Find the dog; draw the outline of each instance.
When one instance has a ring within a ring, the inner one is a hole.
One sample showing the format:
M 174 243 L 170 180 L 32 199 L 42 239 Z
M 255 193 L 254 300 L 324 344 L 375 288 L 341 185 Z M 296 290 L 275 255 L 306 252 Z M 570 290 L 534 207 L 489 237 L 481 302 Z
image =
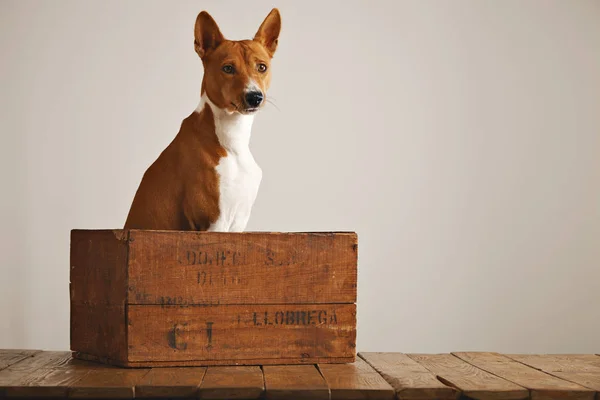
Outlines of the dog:
M 201 100 L 195 111 L 184 119 L 176 136 L 144 174 L 136 192 L 124 225 L 126 229 L 205 231 L 224 232 L 241 232 L 245 230 L 262 178 L 262 171 L 248 148 L 254 116 L 264 106 L 271 79 L 271 61 L 277 48 L 281 25 L 279 9 L 273 8 L 264 20 L 252 40 L 233 41 L 225 39 L 214 19 L 205 11 L 200 12 L 196 19 L 194 30 L 194 47 L 203 64 L 204 72 L 201 87 Z

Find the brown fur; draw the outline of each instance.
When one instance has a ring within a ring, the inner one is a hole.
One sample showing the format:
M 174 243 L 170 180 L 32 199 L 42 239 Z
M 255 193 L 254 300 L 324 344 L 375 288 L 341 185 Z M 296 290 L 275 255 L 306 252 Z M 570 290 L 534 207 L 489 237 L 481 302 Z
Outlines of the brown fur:
M 227 156 L 226 150 L 220 144 L 215 132 L 214 116 L 210 106 L 206 105 L 200 113 L 194 112 L 184 120 L 178 133 L 174 139 L 145 173 L 132 203 L 125 225 L 125 229 L 179 230 L 206 230 L 219 218 L 219 178 L 215 169 L 221 157 Z M 261 25 L 253 40 L 233 41 L 226 40 L 210 15 L 203 11 L 197 17 L 194 32 L 195 37 L 194 46 L 203 63 L 204 73 L 201 92 L 206 94 L 216 106 L 234 112 L 244 112 L 243 105 L 244 90 L 249 80 L 254 80 L 264 94 L 270 85 L 270 61 L 276 49 L 281 25 L 278 9 L 273 9 Z M 235 68 L 236 74 L 225 74 L 221 68 L 227 63 Z M 261 62 L 267 66 L 266 72 L 260 72 L 257 67 Z

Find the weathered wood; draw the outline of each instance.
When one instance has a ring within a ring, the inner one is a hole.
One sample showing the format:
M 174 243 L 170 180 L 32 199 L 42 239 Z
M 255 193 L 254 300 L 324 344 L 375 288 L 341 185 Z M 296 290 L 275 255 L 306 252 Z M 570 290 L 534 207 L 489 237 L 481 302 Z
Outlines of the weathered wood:
M 356 302 L 357 256 L 357 236 L 353 233 L 234 233 L 198 232 L 153 232 L 132 230 L 130 234 L 129 271 L 129 304 L 264 304 L 317 303 L 352 303 Z
M 27 358 L 0 371 L 0 397 L 10 395 L 16 388 L 20 388 L 27 385 L 28 382 L 41 378 L 47 374 L 47 369 L 59 367 L 66 364 L 71 358 L 69 352 L 38 352 Z
M 566 399 L 593 400 L 595 395 L 594 391 L 573 383 L 555 377 L 522 364 L 502 355 L 495 353 L 488 353 L 482 352 L 476 353 L 458 352 L 453 354 L 468 363 L 480 369 L 488 372 L 526 388 L 531 391 L 531 396 L 537 400 Z
M 199 399 L 206 399 L 215 400 L 222 399 L 260 399 L 264 392 L 264 380 L 262 371 L 259 366 L 234 366 L 232 367 L 208 367 L 206 374 L 199 390 Z
M 19 349 L 10 350 L 0 350 L 0 371 L 29 357 L 40 351 L 37 350 L 17 350 Z
M 199 366 L 194 368 L 158 368 L 150 370 L 135 386 L 135 398 L 187 398 L 196 397 L 200 385 L 207 369 Z
M 349 364 L 323 364 L 318 367 L 329 387 L 331 394 L 331 399 L 349 400 L 372 399 L 391 400 L 395 398 L 395 391 L 386 381 L 382 376 L 363 360 L 358 358 L 355 363 Z
M 139 368 L 172 367 L 188 367 L 211 366 L 250 366 L 273 365 L 300 365 L 326 363 L 341 364 L 354 362 L 355 358 L 351 357 L 339 358 L 326 357 L 322 358 L 312 358 L 308 359 L 288 358 L 251 359 L 238 361 L 226 360 L 198 360 L 166 361 L 120 362 L 82 353 L 74 353 L 73 356 L 81 360 L 89 360 L 95 362 L 100 362 L 117 367 Z
M 570 355 L 566 354 L 562 355 L 544 355 L 527 354 L 523 355 L 506 355 L 507 357 L 560 378 L 600 392 L 600 357 L 595 355 L 585 354 Z
M 211 361 L 246 362 L 257 360 L 304 359 L 325 358 L 332 355 L 351 358 L 354 354 L 355 328 L 355 304 L 325 305 L 302 305 L 212 306 L 181 307 L 177 306 L 129 306 L 129 362 L 186 361 L 202 360 L 209 366 Z
M 71 231 L 70 278 L 71 320 L 70 335 L 72 350 L 98 355 L 117 360 L 126 359 L 127 350 L 126 335 L 127 260 L 128 232 L 119 230 L 100 230 L 96 231 Z
M 70 326 L 71 338 L 71 349 L 90 354 L 102 355 L 108 360 L 119 360 L 126 359 L 127 355 L 127 327 L 125 318 L 126 312 L 126 306 L 71 304 L 71 322 Z
M 91 370 L 81 379 L 71 384 L 69 391 L 69 397 L 73 398 L 96 399 L 130 399 L 134 397 L 135 387 L 150 370 L 148 369 L 135 369 L 99 368 Z
M 72 384 L 78 381 L 91 370 L 77 367 L 70 367 L 50 368 L 44 367 L 33 372 L 21 381 L 13 383 L 10 388 L 7 388 L 5 394 L 7 398 L 13 397 L 16 398 L 63 398 L 67 397 L 69 388 Z
M 96 360 L 109 364 L 132 367 L 154 366 L 296 364 L 355 361 L 356 319 L 357 237 L 355 233 L 235 233 L 121 230 L 73 230 L 71 234 L 71 348 L 75 357 Z M 181 335 L 206 341 L 216 337 L 215 344 L 190 341 L 182 348 Z M 224 335 L 228 326 L 232 331 Z
M 309 399 L 323 399 L 328 400 L 331 396 L 326 382 L 314 365 L 305 365 L 303 366 L 267 366 L 263 367 L 267 399 L 296 399 L 300 400 Z
M 389 383 L 395 391 L 398 399 L 415 400 L 427 400 L 431 399 L 450 400 L 457 399 L 460 393 L 454 388 L 443 384 L 427 369 L 406 355 L 401 353 L 389 353 L 361 352 L 358 356 L 363 359 Z
M 529 394 L 528 390 L 514 383 L 478 368 L 450 354 L 409 354 L 408 356 L 426 368 L 437 376 L 441 381 L 458 389 L 466 396 L 473 399 L 487 400 L 512 399 L 525 399 L 529 398 Z

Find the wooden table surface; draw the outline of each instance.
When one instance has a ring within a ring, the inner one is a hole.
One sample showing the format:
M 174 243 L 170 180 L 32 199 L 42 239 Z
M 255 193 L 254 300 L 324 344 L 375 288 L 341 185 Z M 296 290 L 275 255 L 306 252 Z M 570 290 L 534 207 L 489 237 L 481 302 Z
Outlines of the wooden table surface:
M 360 353 L 355 364 L 329 364 L 292 366 L 204 367 L 138 369 L 126 369 L 72 359 L 69 352 L 58 352 L 27 350 L 0 350 L 0 398 L 141 398 L 274 399 L 456 399 L 462 396 L 474 399 L 600 399 L 600 356 L 588 354 L 580 355 L 519 355 L 491 353 L 412 354 L 392 353 Z

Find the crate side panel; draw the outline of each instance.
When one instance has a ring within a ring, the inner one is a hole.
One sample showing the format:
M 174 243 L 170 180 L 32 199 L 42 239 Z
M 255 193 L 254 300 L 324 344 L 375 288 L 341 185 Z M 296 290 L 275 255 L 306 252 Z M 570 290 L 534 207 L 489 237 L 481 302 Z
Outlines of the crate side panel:
M 128 240 L 126 231 L 118 230 L 73 230 L 71 234 L 70 283 L 71 316 L 70 327 L 71 351 L 82 352 L 104 358 L 119 360 L 126 360 L 127 345 L 126 326 L 127 266 L 127 250 Z
M 290 305 L 241 305 L 195 306 L 184 307 L 180 306 L 129 305 L 129 362 L 196 361 L 200 360 L 211 361 L 228 360 L 234 362 L 271 359 L 302 360 L 302 359 L 353 358 L 355 354 L 356 330 L 356 306 L 352 304 L 329 305 L 325 304 L 294 304 Z
M 189 305 L 194 304 L 265 304 L 327 303 L 354 303 L 356 299 L 357 267 L 357 235 L 352 233 L 299 234 L 289 233 L 236 233 L 131 231 L 131 244 L 129 258 L 129 304 Z
M 73 230 L 71 234 L 70 265 L 70 301 L 75 304 L 108 305 L 122 305 L 126 304 L 127 286 L 127 232 L 122 230 Z
M 71 324 L 70 337 L 71 343 L 70 348 L 72 351 L 81 352 L 104 358 L 117 361 L 121 361 L 126 359 L 127 344 L 127 336 L 125 318 L 125 306 L 90 305 L 84 304 L 71 304 Z

